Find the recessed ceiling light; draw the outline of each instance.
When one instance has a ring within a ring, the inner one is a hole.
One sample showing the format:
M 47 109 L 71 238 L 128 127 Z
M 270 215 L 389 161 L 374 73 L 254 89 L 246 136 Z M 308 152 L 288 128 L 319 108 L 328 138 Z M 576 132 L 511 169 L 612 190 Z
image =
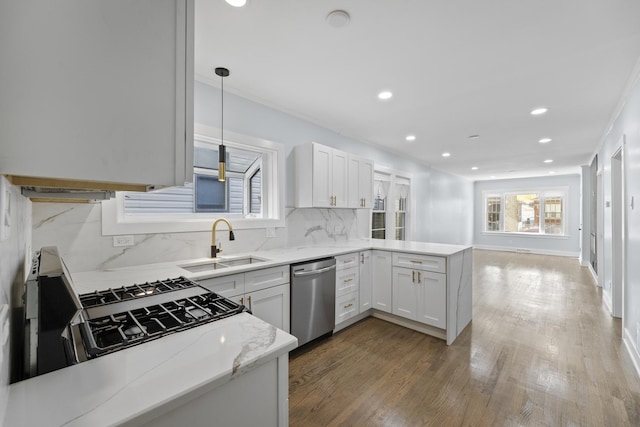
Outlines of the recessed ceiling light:
M 480 138 L 480 135 L 479 134 L 476 134 L 468 136 L 469 139 L 476 139 Z
M 474 166 L 470 169 L 474 170 L 478 170 L 478 167 L 476 166 Z
M 553 175 L 554 173 L 555 175 L 555 171 L 549 171 L 549 174 Z
M 548 109 L 544 107 L 540 107 L 535 109 L 530 112 L 531 115 L 540 115 L 545 113 L 549 110 Z
M 548 159 L 544 160 L 544 163 L 551 163 L 554 161 L 551 159 Z
M 226 2 L 230 5 L 234 7 L 242 7 L 246 5 L 247 1 L 248 0 L 226 0 Z
M 551 142 L 553 140 L 550 138 L 543 138 L 538 141 L 538 142 L 543 144 Z
M 349 13 L 343 10 L 334 10 L 327 15 L 326 19 L 330 26 L 336 28 L 340 28 L 345 26 L 349 23 L 350 19 Z
M 495 179 L 497 177 L 495 176 L 490 176 L 491 179 Z
M 409 135 L 405 137 L 406 141 L 412 142 L 416 140 L 416 136 L 414 135 Z
M 383 91 L 378 94 L 378 98 L 381 100 L 386 100 L 390 99 L 393 95 L 392 92 L 388 91 Z
M 449 157 L 452 155 L 448 152 L 444 152 L 443 154 L 442 152 L 442 157 Z

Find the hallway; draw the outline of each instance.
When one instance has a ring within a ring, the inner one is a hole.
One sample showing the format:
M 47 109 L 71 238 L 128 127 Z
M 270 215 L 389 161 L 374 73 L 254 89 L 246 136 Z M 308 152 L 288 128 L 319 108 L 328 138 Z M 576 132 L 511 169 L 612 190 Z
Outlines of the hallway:
M 322 342 L 291 357 L 290 372 L 290 422 L 291 426 L 360 425 L 409 426 L 640 426 L 640 384 L 620 337 L 622 322 L 609 316 L 601 302 L 600 291 L 595 287 L 589 271 L 580 267 L 577 259 L 528 254 L 474 250 L 474 302 L 473 321 L 452 346 L 447 347 L 443 341 L 372 318 L 366 319 Z

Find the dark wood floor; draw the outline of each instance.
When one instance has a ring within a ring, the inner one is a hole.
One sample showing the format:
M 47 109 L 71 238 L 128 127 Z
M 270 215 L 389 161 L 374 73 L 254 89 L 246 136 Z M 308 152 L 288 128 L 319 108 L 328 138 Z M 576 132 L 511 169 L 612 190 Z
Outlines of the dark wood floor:
M 290 426 L 362 426 L 640 426 L 640 382 L 622 345 L 620 321 L 610 317 L 602 305 L 600 293 L 593 283 L 588 270 L 579 266 L 577 260 L 568 258 L 476 250 L 474 254 L 474 298 L 473 321 L 451 347 L 443 341 L 370 317 L 336 334 L 329 339 L 290 358 Z

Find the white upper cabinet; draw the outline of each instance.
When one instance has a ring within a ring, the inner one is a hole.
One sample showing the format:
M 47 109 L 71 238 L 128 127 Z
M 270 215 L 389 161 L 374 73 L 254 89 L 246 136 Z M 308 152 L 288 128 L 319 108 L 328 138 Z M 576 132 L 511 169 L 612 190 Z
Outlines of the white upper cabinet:
M 348 183 L 349 198 L 348 206 L 351 208 L 372 208 L 373 182 L 373 177 L 374 165 L 372 160 L 349 154 L 349 185 Z
M 0 138 L 2 145 L 0 156 L 0 174 L 160 186 L 182 185 L 192 180 L 193 150 L 193 42 L 194 0 L 23 0 L 4 3 L 0 16 L 0 26 L 7 37 L 0 37 L 2 95 L 0 99 Z
M 348 191 L 348 154 L 342 151 L 316 143 L 295 146 L 295 160 L 296 192 L 295 203 L 296 207 L 347 207 Z

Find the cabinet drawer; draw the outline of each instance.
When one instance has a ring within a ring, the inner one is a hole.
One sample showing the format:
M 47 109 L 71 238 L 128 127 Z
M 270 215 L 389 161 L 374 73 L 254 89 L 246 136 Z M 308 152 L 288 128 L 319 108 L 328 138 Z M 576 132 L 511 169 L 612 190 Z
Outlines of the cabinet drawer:
M 198 279 L 197 283 L 213 292 L 214 292 L 225 297 L 232 297 L 246 293 L 245 292 L 245 274 L 241 273 L 232 275 L 199 280 Z
M 251 292 L 258 290 L 263 289 L 282 284 L 289 283 L 290 268 L 288 264 L 284 266 L 281 266 L 257 270 L 251 271 L 245 273 L 245 292 Z
M 358 314 L 359 301 L 359 297 L 358 292 L 354 292 L 338 297 L 336 300 L 335 317 L 335 321 L 336 325 Z
M 340 296 L 349 293 L 354 292 L 359 290 L 359 271 L 358 267 L 354 267 L 349 269 L 337 271 L 336 274 L 336 296 Z
M 335 257 L 336 261 L 336 270 L 342 270 L 356 266 L 359 264 L 359 252 L 352 253 L 338 256 Z
M 431 271 L 441 273 L 446 273 L 446 258 L 435 256 L 422 255 L 399 253 L 393 253 L 393 266 L 405 267 L 417 270 Z

